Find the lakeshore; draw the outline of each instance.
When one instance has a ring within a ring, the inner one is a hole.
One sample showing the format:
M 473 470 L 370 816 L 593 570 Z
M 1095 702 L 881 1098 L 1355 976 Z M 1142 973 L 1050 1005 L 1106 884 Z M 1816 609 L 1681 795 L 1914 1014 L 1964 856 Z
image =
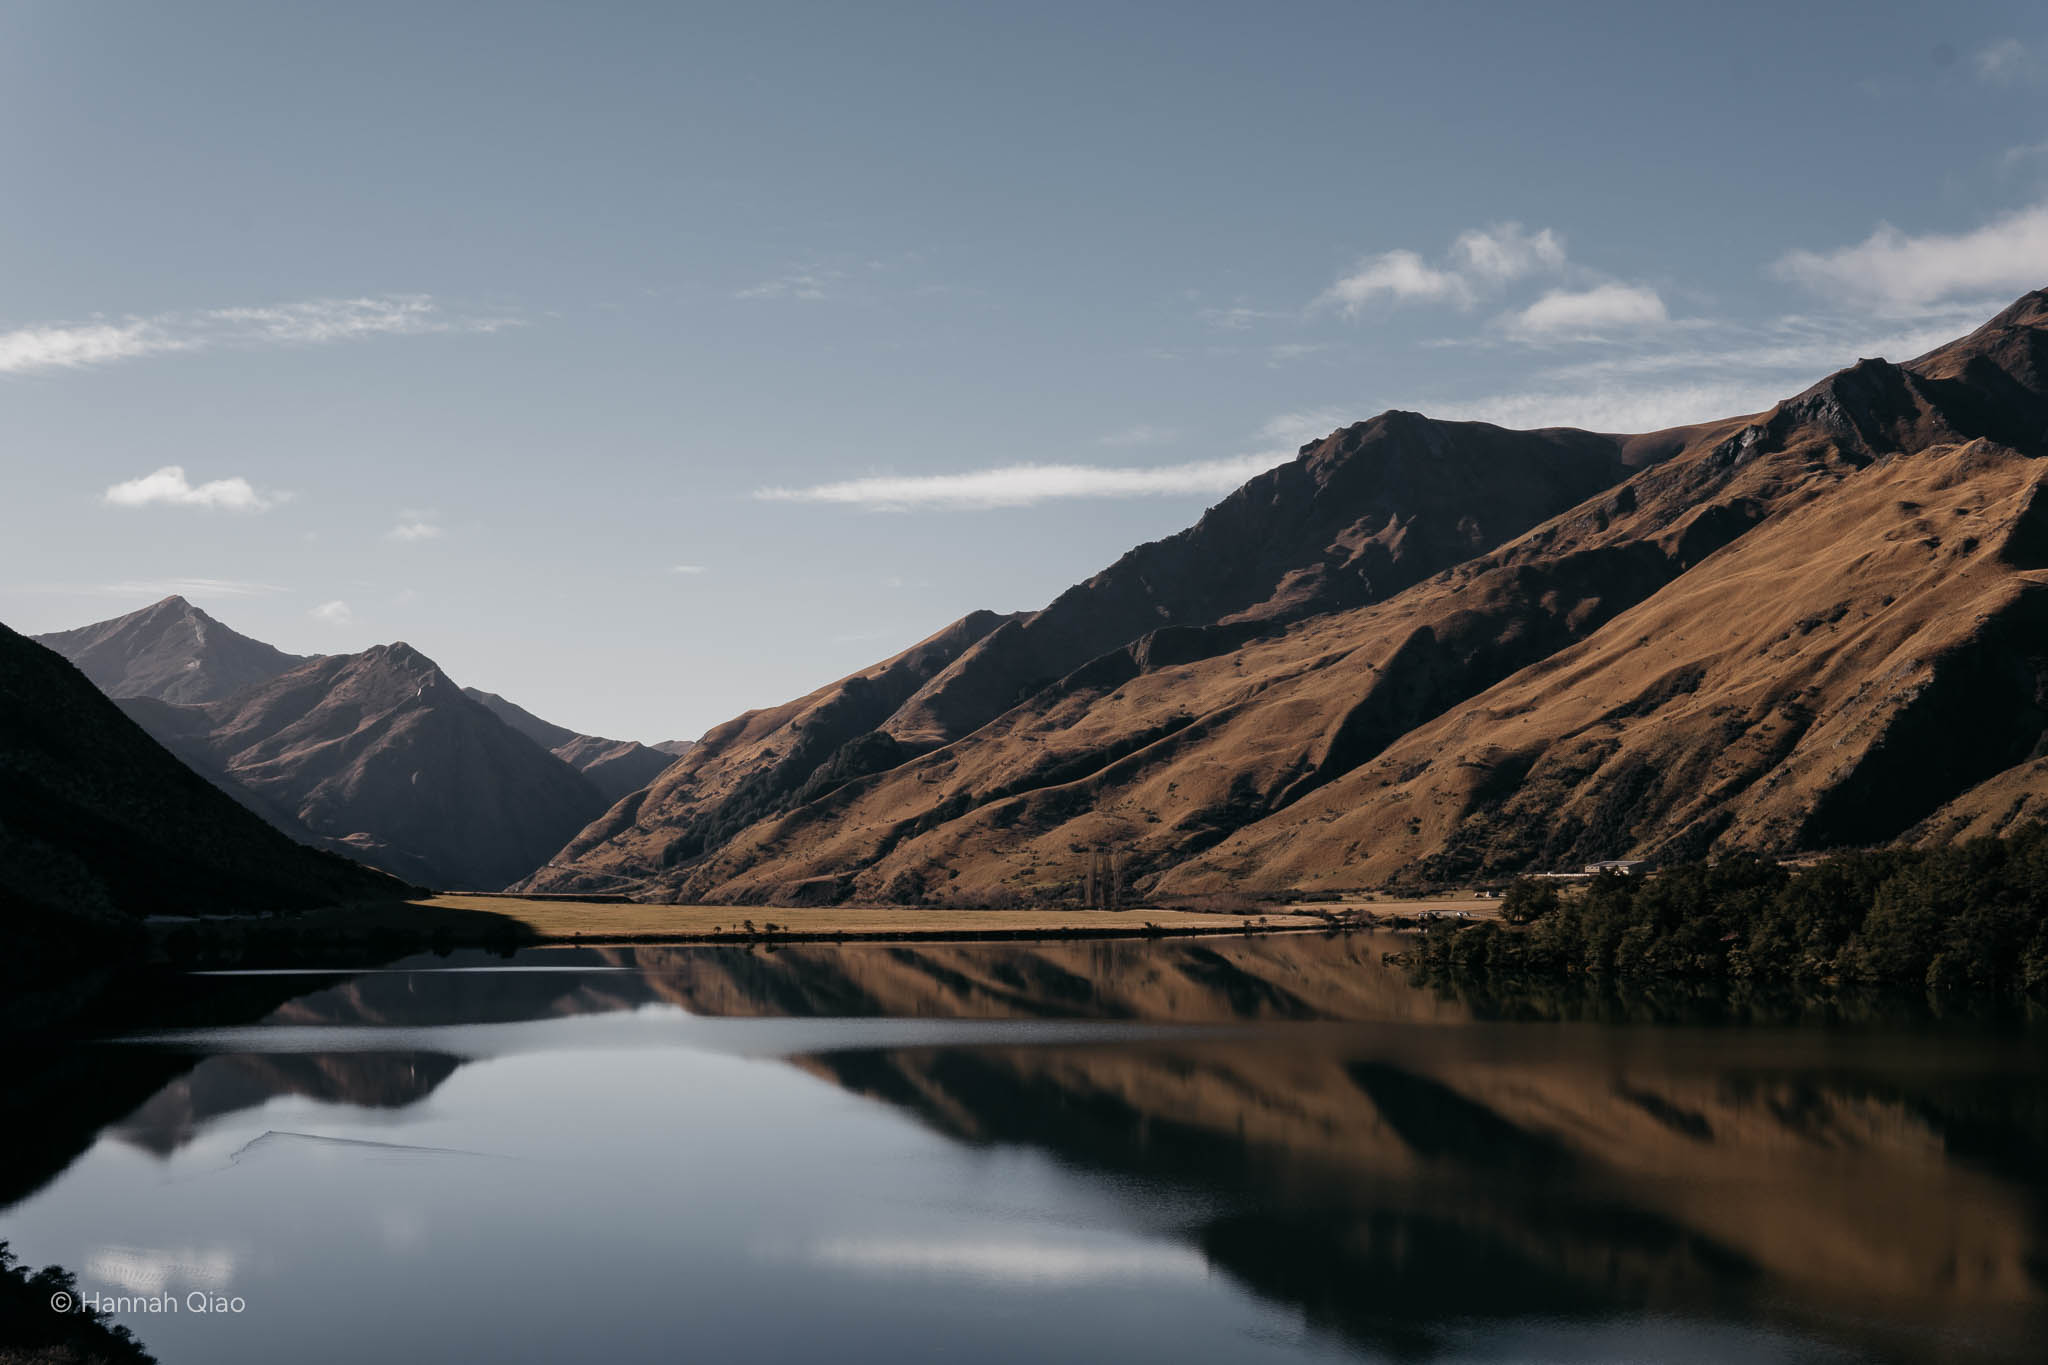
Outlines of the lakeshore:
M 582 943 L 705 943 L 910 941 L 1149 937 L 1304 931 L 1374 923 L 1358 906 L 1265 907 L 1241 913 L 1142 907 L 1119 910 L 1046 908 L 992 910 L 937 907 L 851 905 L 824 907 L 681 905 L 453 892 L 401 901 L 361 903 L 256 919 L 161 919 L 149 925 L 159 947 L 190 937 L 221 946 L 415 939 L 459 945 Z M 1371 908 L 1391 918 L 1492 913 L 1494 902 L 1438 898 L 1425 901 L 1380 903 Z

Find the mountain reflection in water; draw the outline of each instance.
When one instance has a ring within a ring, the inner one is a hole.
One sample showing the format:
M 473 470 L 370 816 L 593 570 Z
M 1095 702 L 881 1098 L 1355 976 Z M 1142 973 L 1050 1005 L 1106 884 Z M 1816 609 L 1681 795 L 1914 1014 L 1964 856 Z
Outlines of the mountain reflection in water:
M 167 1158 L 216 1126 L 288 1098 L 387 1114 L 394 1141 L 474 1064 L 583 1047 L 633 1085 L 632 1049 L 677 1047 L 778 1056 L 811 1076 L 905 1114 L 967 1151 L 1041 1151 L 1118 1221 L 1183 1248 L 1143 1254 L 1161 1276 L 1205 1264 L 1239 1292 L 1295 1313 L 1311 1344 L 1397 1358 L 1504 1353 L 1533 1326 L 1692 1323 L 1698 1332 L 1765 1332 L 1769 1355 L 1923 1360 L 2026 1359 L 2048 1332 L 2042 1160 L 2048 1153 L 2048 1069 L 2028 1028 L 1868 1020 L 1829 1027 L 1693 1027 L 1484 1021 L 1470 1003 L 1417 988 L 1378 960 L 1386 939 L 1292 937 L 1007 945 L 562 950 L 418 960 L 341 979 L 269 977 L 277 1004 L 255 1022 L 97 1047 L 104 1053 L 153 1055 L 169 1066 L 98 1139 Z M 1114 1279 L 1136 1263 L 1129 1248 L 1075 1245 L 1057 1261 L 1082 1279 Z M 840 1237 L 824 1261 L 918 1264 L 916 1249 Z M 812 1155 L 861 1181 L 860 1153 L 838 1154 L 826 1129 Z M 968 1240 L 944 1254 L 968 1270 L 1006 1244 Z M 1648 1350 L 1635 1338 L 1587 1351 L 1622 1358 Z M 55 1174 L 12 1172 L 10 1188 Z

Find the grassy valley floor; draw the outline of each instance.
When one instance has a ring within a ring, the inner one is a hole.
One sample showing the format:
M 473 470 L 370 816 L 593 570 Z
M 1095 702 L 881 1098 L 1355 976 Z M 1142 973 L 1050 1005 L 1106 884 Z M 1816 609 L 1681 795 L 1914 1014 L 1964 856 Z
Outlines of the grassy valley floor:
M 997 910 L 875 906 L 796 907 L 652 904 L 568 901 L 489 895 L 447 894 L 386 909 L 385 913 L 398 917 L 487 914 L 508 918 L 542 939 L 744 939 L 772 933 L 776 939 L 963 938 L 1056 935 L 1134 935 L 1152 932 L 1205 933 L 1241 931 L 1247 922 L 1272 928 L 1323 927 L 1320 915 L 1268 913 L 1250 915 L 1141 908 L 1118 910 L 1041 909 Z M 360 915 L 358 911 L 323 912 L 302 918 L 316 925 L 323 914 Z
M 296 957 L 339 947 L 452 946 L 520 946 L 543 943 L 633 943 L 963 940 L 1126 937 L 1288 931 L 1329 928 L 1336 906 L 1299 910 L 1271 907 L 1240 913 L 1138 907 L 1116 911 L 1055 908 L 1000 910 L 889 906 L 786 907 L 652 904 L 539 898 L 469 893 L 331 907 L 289 915 L 152 921 L 151 931 L 157 947 L 174 961 L 228 957 Z M 1373 908 L 1389 915 L 1417 913 L 1405 903 L 1387 902 Z M 1443 911 L 1466 903 L 1433 900 L 1415 907 Z M 1472 911 L 1494 903 L 1471 902 Z

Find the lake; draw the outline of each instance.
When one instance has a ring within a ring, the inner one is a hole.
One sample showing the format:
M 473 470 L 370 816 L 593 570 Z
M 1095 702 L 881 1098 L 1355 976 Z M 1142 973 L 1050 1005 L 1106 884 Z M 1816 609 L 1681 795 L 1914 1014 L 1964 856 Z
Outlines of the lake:
M 74 1269 L 81 1293 L 240 1303 L 240 1309 L 117 1312 L 161 1361 L 1050 1361 L 2033 1361 L 2048 1330 L 2048 1046 L 2024 1010 L 2002 1014 L 1675 997 L 1557 999 L 1423 989 L 1382 959 L 1387 935 L 1075 943 L 572 949 L 423 956 L 373 971 L 195 974 L 169 981 L 115 1037 L 13 1053 L 8 1122 L 22 1140 L 0 1164 L 0 1234 L 24 1261 Z

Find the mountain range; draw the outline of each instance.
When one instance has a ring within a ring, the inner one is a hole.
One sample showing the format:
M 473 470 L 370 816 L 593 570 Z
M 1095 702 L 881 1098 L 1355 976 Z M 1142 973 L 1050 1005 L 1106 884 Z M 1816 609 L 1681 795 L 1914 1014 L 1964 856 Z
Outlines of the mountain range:
M 618 796 L 647 782 L 673 759 L 647 746 L 580 734 L 555 726 L 492 694 L 457 687 L 433 661 L 402 642 L 348 655 L 299 657 L 243 637 L 175 595 L 129 615 L 39 639 L 71 657 L 135 722 L 194 769 L 276 827 L 307 844 L 348 855 L 409 880 L 431 886 L 494 889 L 530 872 Z
M 793 700 L 740 715 L 693 742 L 650 746 L 577 734 L 489 692 L 460 687 L 409 645 L 303 660 L 236 634 L 181 599 L 48 638 L 169 749 L 283 831 L 427 884 L 716 902 L 1005 904 L 1076 899 L 1108 854 L 1126 896 L 1303 895 L 1486 879 L 1610 858 L 1663 861 L 1745 850 L 1762 854 L 1993 833 L 2048 812 L 2048 501 L 2048 290 L 2027 295 L 1966 337 L 1903 364 L 1865 359 L 1764 412 L 1633 436 L 1560 429 L 1521 432 L 1394 411 L 1341 428 L 1238 489 L 1185 531 L 1138 548 L 1034 613 L 973 612 L 891 658 Z
M 794 701 L 717 726 L 647 789 L 621 800 L 522 885 L 530 889 L 737 902 L 876 900 L 993 903 L 1073 897 L 1102 849 L 1139 894 L 1302 893 L 1465 879 L 1621 857 L 1671 859 L 1746 849 L 1766 853 L 1997 831 L 2037 810 L 2048 765 L 2047 518 L 2040 487 L 2048 445 L 2048 292 L 2035 292 L 1966 337 L 1902 365 L 1866 359 L 1764 412 L 1632 437 L 1558 429 L 1523 433 L 1393 411 L 1338 431 L 1242 487 L 1185 532 L 1139 548 L 1034 614 L 970 614 L 909 651 Z

